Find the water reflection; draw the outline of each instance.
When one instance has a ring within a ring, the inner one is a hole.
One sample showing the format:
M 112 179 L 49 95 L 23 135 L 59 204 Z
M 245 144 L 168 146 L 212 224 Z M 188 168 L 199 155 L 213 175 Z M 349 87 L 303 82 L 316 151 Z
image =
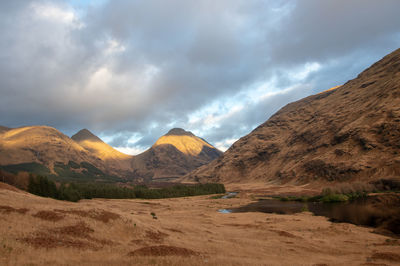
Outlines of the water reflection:
M 372 205 L 365 197 L 351 202 L 333 203 L 307 202 L 282 201 L 273 199 L 269 200 L 261 200 L 239 208 L 231 209 L 232 212 L 259 212 L 283 214 L 292 214 L 306 211 L 310 211 L 315 215 L 328 217 L 331 221 L 338 222 L 345 222 L 359 225 L 377 227 L 381 227 L 396 234 L 400 234 L 399 219 L 400 215 L 399 206 L 396 208 L 391 207 L 386 208 L 381 206 Z

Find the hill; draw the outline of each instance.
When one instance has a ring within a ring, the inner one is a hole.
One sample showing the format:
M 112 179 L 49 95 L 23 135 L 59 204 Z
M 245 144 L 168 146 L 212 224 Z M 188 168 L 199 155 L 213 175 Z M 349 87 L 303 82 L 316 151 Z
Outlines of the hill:
M 86 129 L 83 129 L 71 137 L 71 139 L 77 142 L 81 146 L 87 150 L 93 155 L 99 158 L 104 162 L 105 166 L 109 171 L 122 174 L 124 171 L 126 176 L 131 171 L 131 162 L 132 156 L 122 153 L 118 151 L 109 145 L 103 142 L 102 140 Z
M 339 87 L 303 99 L 285 106 L 264 123 L 236 142 L 218 159 L 188 174 L 181 180 L 188 181 L 236 183 L 267 182 L 300 184 L 318 181 L 350 181 L 359 180 L 363 181 L 400 176 L 400 49 L 398 49 L 364 71 L 356 78 Z
M 132 163 L 132 167 L 134 172 L 133 176 L 149 180 L 162 179 L 167 180 L 184 175 L 200 166 L 208 163 L 221 155 L 223 153 L 202 139 L 196 136 L 192 133 L 178 128 L 176 128 L 171 130 L 166 134 L 158 139 L 152 147 L 145 152 L 134 157 Z
M 53 176 L 57 178 L 70 180 L 72 179 L 85 180 L 114 179 L 113 175 L 120 175 L 121 172 L 108 166 L 102 159 L 92 152 L 86 149 L 70 138 L 54 128 L 46 126 L 27 126 L 16 128 L 6 128 L 0 132 L 0 168 L 11 173 L 16 173 L 20 171 L 24 171 L 42 175 Z
M 5 165 L 27 163 L 31 163 L 33 162 L 42 164 L 53 169 L 55 162 L 61 162 L 67 164 L 70 160 L 78 163 L 83 162 L 88 162 L 99 165 L 98 158 L 95 157 L 74 141 L 54 128 L 46 126 L 28 126 L 24 127 L 16 128 L 0 131 L 0 159 L 1 165 Z

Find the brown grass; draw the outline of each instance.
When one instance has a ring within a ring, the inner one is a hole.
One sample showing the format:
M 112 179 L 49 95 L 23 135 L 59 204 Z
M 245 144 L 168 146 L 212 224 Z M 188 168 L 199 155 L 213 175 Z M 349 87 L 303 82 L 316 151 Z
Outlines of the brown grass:
M 371 258 L 375 260 L 384 260 L 394 262 L 400 262 L 400 254 L 398 254 L 390 252 L 376 252 L 378 253 L 374 253 Z
M 128 256 L 185 256 L 183 257 L 194 256 L 199 255 L 199 253 L 189 249 L 180 247 L 172 246 L 161 245 L 157 246 L 152 246 L 140 248 L 134 251 L 128 253 Z
M 51 233 L 60 234 L 67 236 L 69 236 L 81 238 L 88 238 L 90 233 L 91 234 L 95 231 L 85 223 L 83 222 L 78 222 L 77 224 L 54 228 L 55 229 L 50 230 Z
M 116 219 L 120 218 L 120 215 L 118 214 L 103 210 L 91 210 L 87 211 L 81 210 L 54 210 L 61 213 L 70 214 L 76 215 L 82 217 L 88 217 L 95 220 L 100 221 L 104 223 L 107 223 L 112 220 L 116 220 Z
M 15 208 L 8 206 L 0 205 L 0 213 L 8 214 L 12 212 L 18 213 L 21 214 L 26 214 L 29 210 L 30 209 L 24 208 Z
M 36 248 L 44 248 L 49 249 L 65 247 L 68 248 L 91 249 L 96 250 L 100 248 L 105 245 L 110 245 L 114 243 L 110 240 L 98 239 L 91 236 L 94 231 L 94 229 L 89 226 L 85 223 L 81 221 L 73 225 L 68 225 L 49 229 L 45 230 L 41 230 L 34 233 L 27 237 L 18 239 Z
M 43 220 L 55 222 L 62 220 L 65 216 L 53 211 L 40 211 L 33 215 L 32 216 Z
M 333 194 L 331 193 L 338 194 L 348 194 L 360 192 L 372 192 L 377 189 L 374 185 L 363 182 L 356 182 L 352 183 L 340 183 L 324 188 L 322 191 L 323 194 Z
M 301 213 L 293 215 L 282 215 L 252 212 L 223 214 L 216 212 L 221 208 L 233 208 L 251 203 L 251 197 L 213 200 L 206 196 L 172 199 L 148 200 L 151 204 L 142 204 L 143 200 L 103 200 L 99 199 L 85 200 L 75 203 L 55 200 L 7 190 L 0 190 L 0 204 L 7 207 L 0 212 L 0 265 L 178 265 L 266 265 L 312 265 L 316 263 L 331 265 L 360 265 L 367 262 L 383 263 L 394 265 L 400 262 L 385 260 L 372 260 L 371 255 L 377 253 L 385 253 L 400 254 L 400 246 L 393 242 L 393 245 L 376 245 L 395 239 L 372 233 L 371 229 L 348 224 L 331 223 L 326 218 L 314 216 L 308 213 Z M 54 212 L 65 217 L 55 223 L 32 216 L 43 211 Z M 23 216 L 16 211 L 21 207 L 29 209 L 29 214 Z M 154 220 L 149 213 L 156 212 L 162 219 Z
M 38 234 L 30 236 L 20 239 L 18 239 L 34 247 L 35 248 L 44 248 L 48 249 L 53 248 L 76 248 L 83 249 L 94 248 L 90 243 L 80 240 L 51 235 L 49 234 Z
M 291 238 L 298 238 L 298 237 L 288 232 L 280 230 L 270 230 L 274 232 L 275 232 L 280 236 Z
M 153 231 L 147 230 L 145 236 L 146 239 L 149 239 L 154 242 L 163 242 L 163 241 L 168 235 L 168 234 L 158 231 Z
M 0 190 L 8 190 L 18 192 L 19 190 L 13 186 L 2 182 L 0 182 Z

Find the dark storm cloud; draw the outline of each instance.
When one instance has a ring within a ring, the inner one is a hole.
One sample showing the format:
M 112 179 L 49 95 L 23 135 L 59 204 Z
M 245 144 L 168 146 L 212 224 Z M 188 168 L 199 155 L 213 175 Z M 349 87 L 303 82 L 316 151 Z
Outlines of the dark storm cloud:
M 0 124 L 11 126 L 30 124 L 45 124 L 54 126 L 70 135 L 81 128 L 88 128 L 98 134 L 109 136 L 113 146 L 148 146 L 172 127 L 178 126 L 194 131 L 212 143 L 238 137 L 247 133 L 288 102 L 344 82 L 398 46 L 400 38 L 400 21 L 396 12 L 400 9 L 400 2 L 395 0 L 375 1 L 371 0 L 335 1 L 308 0 L 304 1 L 272 1 L 212 0 L 194 1 L 175 0 L 163 1 L 133 1 L 113 0 L 78 12 L 65 1 L 1 1 L 0 9 Z M 212 128 L 201 117 L 197 123 L 189 122 L 189 116 L 213 103 L 239 102 L 237 95 L 246 95 L 256 83 L 268 82 L 274 79 L 276 91 L 284 90 L 259 101 L 246 100 L 246 106 L 233 117 L 223 116 L 224 108 L 213 110 L 216 115 L 222 116 Z M 293 78 L 293 73 L 305 67 L 307 63 L 317 63 L 320 67 L 301 79 Z

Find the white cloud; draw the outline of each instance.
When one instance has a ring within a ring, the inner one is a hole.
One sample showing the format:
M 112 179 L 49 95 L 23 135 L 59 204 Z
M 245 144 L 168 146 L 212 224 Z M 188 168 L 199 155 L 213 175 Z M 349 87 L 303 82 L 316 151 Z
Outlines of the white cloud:
M 66 7 L 63 8 L 54 4 L 46 3 L 32 3 L 31 8 L 36 16 L 39 18 L 47 20 L 54 22 L 58 22 L 68 24 L 73 24 L 78 27 L 82 27 L 84 25 L 80 23 L 79 24 L 78 16 L 77 18 L 75 11 L 71 9 Z
M 133 147 L 113 147 L 117 150 L 123 153 L 130 155 L 136 155 L 141 153 L 145 151 L 146 150 L 145 148 Z
M 308 62 L 298 69 L 294 71 L 290 74 L 289 75 L 296 80 L 300 80 L 299 81 L 306 79 L 311 73 L 318 71 L 321 67 L 321 65 L 317 62 Z
M 110 55 L 114 53 L 120 53 L 125 51 L 126 49 L 126 48 L 122 43 L 115 39 L 109 39 L 107 42 L 107 44 L 104 52 L 106 55 Z
M 230 139 L 226 139 L 222 141 L 216 142 L 215 145 L 216 148 L 224 152 L 235 142 L 239 139 L 236 138 L 232 138 Z

